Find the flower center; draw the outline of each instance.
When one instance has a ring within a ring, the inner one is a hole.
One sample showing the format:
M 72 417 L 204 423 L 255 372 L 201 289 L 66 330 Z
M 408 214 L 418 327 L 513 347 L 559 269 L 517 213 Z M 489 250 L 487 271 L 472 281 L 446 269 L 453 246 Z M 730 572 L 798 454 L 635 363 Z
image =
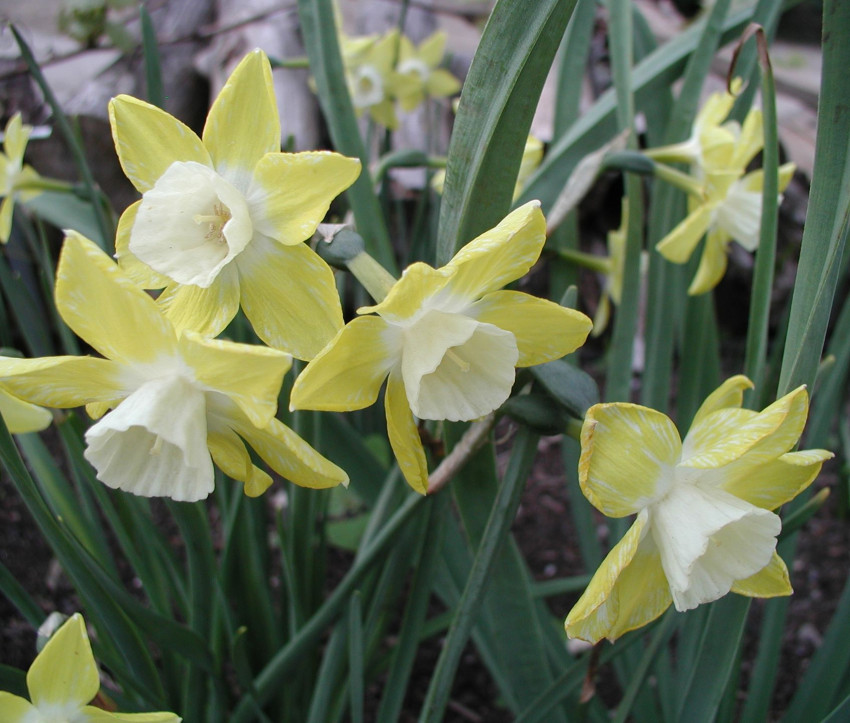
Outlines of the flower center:
M 242 193 L 211 168 L 195 162 L 174 162 L 165 172 L 153 187 L 143 195 L 130 236 L 129 248 L 131 252 L 150 267 L 179 283 L 208 288 L 224 267 L 234 259 L 250 242 L 253 236 L 253 227 L 247 203 Z
M 425 62 L 417 58 L 410 58 L 399 64 L 398 72 L 403 75 L 417 75 L 420 83 L 425 84 L 430 76 L 430 69 Z
M 361 65 L 354 70 L 351 87 L 352 99 L 355 108 L 362 109 L 378 104 L 384 99 L 383 79 L 378 69 L 371 65 Z

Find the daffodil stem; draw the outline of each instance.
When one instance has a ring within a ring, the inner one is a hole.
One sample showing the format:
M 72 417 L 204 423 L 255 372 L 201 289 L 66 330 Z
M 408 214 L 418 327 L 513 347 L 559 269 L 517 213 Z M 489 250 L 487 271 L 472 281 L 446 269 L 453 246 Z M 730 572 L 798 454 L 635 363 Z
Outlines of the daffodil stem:
M 348 268 L 375 301 L 379 303 L 386 297 L 396 280 L 380 263 L 364 251 L 345 262 Z
M 72 184 L 61 180 L 40 177 L 30 181 L 17 184 L 16 191 L 45 191 L 74 192 L 76 187 Z
M 572 418 L 570 418 L 566 425 L 565 434 L 574 439 L 579 440 L 581 439 L 581 433 L 583 425 L 583 420 Z
M 442 461 L 430 476 L 427 490 L 427 494 L 433 494 L 443 488 L 465 464 L 474 453 L 483 445 L 495 423 L 496 419 L 495 413 L 491 413 L 470 426 L 449 454 Z
M 670 166 L 660 163 L 655 163 L 655 176 L 660 179 L 692 195 L 700 197 L 703 195 L 703 187 L 695 178 Z
M 583 252 L 569 248 L 559 248 L 556 252 L 562 259 L 576 264 L 600 273 L 609 273 L 611 270 L 611 263 L 609 258 Z
M 676 162 L 685 163 L 690 163 L 693 158 L 692 144 L 688 141 L 679 143 L 676 143 L 655 148 L 644 150 L 643 154 L 649 158 L 659 163 L 672 163 Z

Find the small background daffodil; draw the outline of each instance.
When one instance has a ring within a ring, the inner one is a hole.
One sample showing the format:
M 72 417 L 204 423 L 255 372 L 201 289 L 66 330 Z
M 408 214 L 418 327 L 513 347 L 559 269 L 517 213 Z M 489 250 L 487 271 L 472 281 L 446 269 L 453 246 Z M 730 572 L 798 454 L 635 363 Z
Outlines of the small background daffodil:
M 0 155 L 0 212 L 0 243 L 6 243 L 10 235 L 15 200 L 26 201 L 39 194 L 38 190 L 25 188 L 29 185 L 38 180 L 39 176 L 33 168 L 23 163 L 24 153 L 32 130 L 31 126 L 23 124 L 20 113 L 15 113 L 8 122 L 4 130 L 3 151 Z
M 407 36 L 402 35 L 399 40 L 398 60 L 393 84 L 402 109 L 409 112 L 416 108 L 427 98 L 446 98 L 455 94 L 461 89 L 461 82 L 447 70 L 438 67 L 443 60 L 447 38 L 445 32 L 437 31 L 416 46 Z
M 414 417 L 432 420 L 473 420 L 497 409 L 509 396 L 515 377 L 515 368 L 535 365 L 561 357 L 583 344 L 592 325 L 584 314 L 520 292 L 500 290 L 505 285 L 523 276 L 538 259 L 545 239 L 545 221 L 537 202 L 530 202 L 508 215 L 498 226 L 468 243 L 446 266 L 436 269 L 423 263 L 412 264 L 378 305 L 359 309 L 360 317 L 350 322 L 298 377 L 292 391 L 291 408 L 340 411 L 358 409 L 374 404 L 384 380 L 388 378 L 385 401 L 389 438 L 405 478 L 414 489 L 424 493 L 427 487 L 427 465 Z
M 360 161 L 329 152 L 280 153 L 280 127 L 269 62 L 259 49 L 247 55 L 230 76 L 209 112 L 202 139 L 169 114 L 140 100 L 122 95 L 110 101 L 109 112 L 116 148 L 125 173 L 143 197 L 127 209 L 120 219 L 116 243 L 117 256 L 124 269 L 145 289 L 165 288 L 159 300 L 176 327 L 214 336 L 222 331 L 241 306 L 261 340 L 307 360 L 320 350 L 342 325 L 342 315 L 331 269 L 302 241 L 312 236 L 334 197 L 353 183 L 360 171 Z
M 89 705 L 100 689 L 99 673 L 82 616 L 75 613 L 52 635 L 27 672 L 27 685 L 30 701 L 7 692 L 0 692 L 0 719 L 5 723 L 103 723 L 109 721 L 125 721 L 129 723 L 180 723 L 181 717 L 167 712 L 129 714 L 115 713 Z
M 51 407 L 85 406 L 98 421 L 86 433 L 86 456 L 105 485 L 145 496 L 167 496 L 177 500 L 193 501 L 207 497 L 214 487 L 213 462 L 230 476 L 245 483 L 245 493 L 256 497 L 272 483 L 268 474 L 253 465 L 243 439 L 276 471 L 297 484 L 323 488 L 347 482 L 347 476 L 274 417 L 281 382 L 292 361 L 288 354 L 269 348 L 208 339 L 189 331 L 178 333 L 151 297 L 125 276 L 114 262 L 87 239 L 71 232 L 64 244 L 57 271 L 56 306 L 68 326 L 106 358 L 65 356 L 34 359 L 0 358 L 0 379 L 8 390 L 25 401 Z
M 624 538 L 610 551 L 566 621 L 567 635 L 595 643 L 604 637 L 613 640 L 654 620 L 672 604 L 682 612 L 732 592 L 757 598 L 791 594 L 787 568 L 774 549 L 782 523 L 773 510 L 795 497 L 815 479 L 823 463 L 833 455 L 823 449 L 791 452 L 804 428 L 808 410 L 808 395 L 802 386 L 760 412 L 742 409 L 743 391 L 753 385 L 743 375 L 727 379 L 701 406 L 684 441 L 669 418 L 653 409 L 626 403 L 600 404 L 589 408 L 582 430 L 579 479 L 583 493 L 598 510 L 611 517 L 638 516 Z
M 347 50 L 343 47 L 343 56 L 348 86 L 353 106 L 358 116 L 368 112 L 370 117 L 388 129 L 393 130 L 398 129 L 398 119 L 395 109 L 394 63 L 398 51 L 400 35 L 397 30 L 392 30 L 373 41 L 355 46 Z

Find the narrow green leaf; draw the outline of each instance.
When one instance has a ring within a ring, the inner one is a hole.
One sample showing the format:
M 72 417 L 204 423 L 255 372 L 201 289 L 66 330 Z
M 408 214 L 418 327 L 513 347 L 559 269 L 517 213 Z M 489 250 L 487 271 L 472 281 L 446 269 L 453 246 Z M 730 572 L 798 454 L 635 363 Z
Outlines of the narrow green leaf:
M 599 402 L 599 392 L 596 382 L 591 376 L 574 365 L 564 360 L 555 360 L 550 362 L 531 367 L 531 372 L 537 381 L 556 399 L 559 404 L 578 418 L 583 418 L 586 411 L 590 406 Z
M 364 665 L 364 654 L 361 595 L 356 590 L 349 603 L 348 624 L 348 650 L 350 705 L 351 723 L 362 723 L 363 719 L 365 678 Z
M 366 242 L 369 253 L 396 276 L 397 265 L 379 201 L 375 194 L 369 170 L 370 160 L 361 136 L 346 82 L 346 78 L 338 44 L 332 0 L 298 0 L 298 9 L 301 31 L 321 105 L 335 149 L 343 154 L 359 158 L 362 164 L 361 176 L 347 192 L 354 212 L 358 230 Z
M 148 102 L 160 108 L 164 108 L 164 94 L 159 49 L 154 26 L 147 7 L 141 3 L 139 9 L 142 33 L 142 49 L 143 53 Z
M 421 723 L 435 722 L 443 720 L 446 705 L 462 651 L 468 639 L 483 598 L 486 585 L 498 553 L 503 544 L 519 503 L 520 496 L 535 456 L 537 447 L 537 436 L 521 429 L 514 442 L 514 448 L 475 557 L 475 561 L 428 689 L 420 718 Z
M 577 0 L 539 0 L 533 3 L 522 3 L 500 0 L 491 14 L 464 85 L 449 149 L 445 187 L 441 207 L 437 252 L 440 265 L 448 262 L 458 249 L 483 231 L 496 225 L 508 212 L 525 142 L 544 81 Z
M 36 629 L 45 621 L 45 613 L 5 565 L 0 562 L 0 590 L 32 627 Z

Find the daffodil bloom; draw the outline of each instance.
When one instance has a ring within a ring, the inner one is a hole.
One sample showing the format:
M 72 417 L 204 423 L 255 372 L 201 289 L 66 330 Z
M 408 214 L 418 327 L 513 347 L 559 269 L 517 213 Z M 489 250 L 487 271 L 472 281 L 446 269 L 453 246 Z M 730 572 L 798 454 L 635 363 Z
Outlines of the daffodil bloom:
M 59 260 L 55 295 L 58 310 L 69 327 L 105 358 L 63 356 L 34 359 L 0 358 L 0 381 L 11 393 L 25 401 L 49 407 L 71 408 L 86 405 L 91 416 L 100 420 L 87 430 L 85 457 L 95 467 L 98 478 L 108 486 L 146 496 L 164 496 L 192 502 L 207 497 L 214 487 L 214 463 L 234 479 L 244 482 L 246 495 L 257 496 L 271 484 L 269 474 L 253 465 L 243 438 L 273 470 L 299 485 L 320 488 L 347 482 L 347 476 L 274 417 L 282 380 L 291 363 L 290 355 L 270 348 L 209 339 L 190 331 L 178 332 L 149 295 L 130 280 L 94 243 L 71 231 L 67 237 Z
M 736 77 L 732 82 L 730 90 L 710 95 L 695 118 L 690 136 L 686 141 L 645 151 L 646 155 L 658 161 L 690 163 L 691 173 L 701 181 L 708 170 L 726 166 L 730 161 L 730 154 L 736 147 L 755 146 L 757 151 L 763 144 L 761 112 L 756 109 L 750 110 L 742 127 L 738 122 L 726 120 L 741 89 L 742 80 Z M 739 170 L 744 170 L 745 162 Z
M 165 288 L 158 300 L 176 327 L 214 336 L 221 332 L 242 306 L 260 339 L 299 358 L 311 358 L 342 327 L 342 316 L 332 271 L 303 241 L 312 236 L 333 198 L 353 183 L 360 171 L 360 161 L 329 152 L 280 153 L 280 127 L 269 62 L 259 49 L 247 55 L 232 73 L 210 110 L 201 139 L 174 117 L 143 101 L 122 94 L 110 101 L 109 112 L 115 144 L 123 170 L 143 197 L 121 216 L 116 242 L 118 261 L 144 289 Z
M 343 48 L 342 52 L 350 96 L 356 113 L 360 116 L 367 112 L 372 119 L 391 130 L 398 129 L 398 120 L 395 109 L 395 96 L 393 71 L 395 58 L 399 45 L 399 32 L 393 29 L 373 42 L 363 42 L 356 47 L 356 51 Z
M 0 414 L 10 433 L 19 434 L 40 431 L 48 427 L 53 418 L 50 411 L 38 406 L 22 401 L 11 394 L 0 385 Z
M 125 721 L 129 723 L 179 723 L 181 717 L 167 712 L 129 714 L 115 713 L 89 705 L 100 690 L 99 673 L 82 616 L 75 613 L 52 635 L 29 669 L 26 678 L 30 701 L 7 692 L 0 692 L 0 719 L 6 723 L 56 723 L 64 721 L 76 723 L 104 723 L 108 721 Z
M 543 142 L 532 135 L 529 135 L 525 144 L 512 199 L 517 199 L 521 194 L 528 179 L 540 165 L 543 155 Z M 443 168 L 432 175 L 431 186 L 438 194 L 443 194 L 446 173 Z
M 24 153 L 32 130 L 31 126 L 23 124 L 20 113 L 15 113 L 8 122 L 5 128 L 3 143 L 3 153 L 0 153 L 0 196 L 3 200 L 0 204 L 0 243 L 6 243 L 10 237 L 14 205 L 16 201 L 26 201 L 37 195 L 40 191 L 27 187 L 40 178 L 33 168 L 23 163 Z
M 406 35 L 400 35 L 398 61 L 396 68 L 394 86 L 402 109 L 408 112 L 413 110 L 424 101 L 426 97 L 441 98 L 452 96 L 460 90 L 462 84 L 449 71 L 438 67 L 443 60 L 447 38 L 445 31 L 437 31 L 424 40 L 416 47 Z
M 702 238 L 706 236 L 699 267 L 687 291 L 692 295 L 706 293 L 719 283 L 726 271 L 728 244 L 733 240 L 752 253 L 759 244 L 764 176 L 761 169 L 742 176 L 738 170 L 717 170 L 707 172 L 703 199 L 690 198 L 690 214 L 668 234 L 656 247 L 660 254 L 673 263 L 686 263 Z M 779 199 L 793 176 L 795 165 L 791 163 L 779 167 Z
M 567 635 L 595 643 L 604 637 L 613 640 L 656 619 L 672 604 L 683 612 L 733 592 L 750 597 L 772 597 L 792 594 L 788 571 L 775 549 L 782 520 L 772 511 L 796 496 L 812 482 L 830 453 L 823 450 L 791 451 L 803 430 L 809 407 L 805 387 L 797 388 L 760 412 L 741 409 L 744 390 L 753 386 L 746 377 L 736 376 L 726 381 L 704 401 L 683 441 L 670 418 L 652 409 L 628 403 L 597 404 L 589 409 L 582 430 L 578 480 L 587 499 L 608 517 L 638 516 L 622 540 L 610 551 L 566 621 Z
M 592 326 L 587 316 L 521 292 L 500 289 L 525 274 L 537 260 L 545 240 L 545 221 L 538 202 L 531 202 L 510 213 L 499 225 L 467 244 L 446 266 L 436 269 L 424 263 L 411 264 L 379 304 L 357 310 L 362 315 L 350 322 L 298 377 L 292 391 L 290 407 L 336 411 L 360 409 L 375 403 L 384 380 L 388 378 L 385 401 L 389 439 L 405 479 L 420 493 L 427 491 L 427 464 L 414 416 L 424 420 L 473 420 L 494 411 L 508 398 L 515 378 L 515 368 L 535 365 L 561 357 L 582 345 Z

